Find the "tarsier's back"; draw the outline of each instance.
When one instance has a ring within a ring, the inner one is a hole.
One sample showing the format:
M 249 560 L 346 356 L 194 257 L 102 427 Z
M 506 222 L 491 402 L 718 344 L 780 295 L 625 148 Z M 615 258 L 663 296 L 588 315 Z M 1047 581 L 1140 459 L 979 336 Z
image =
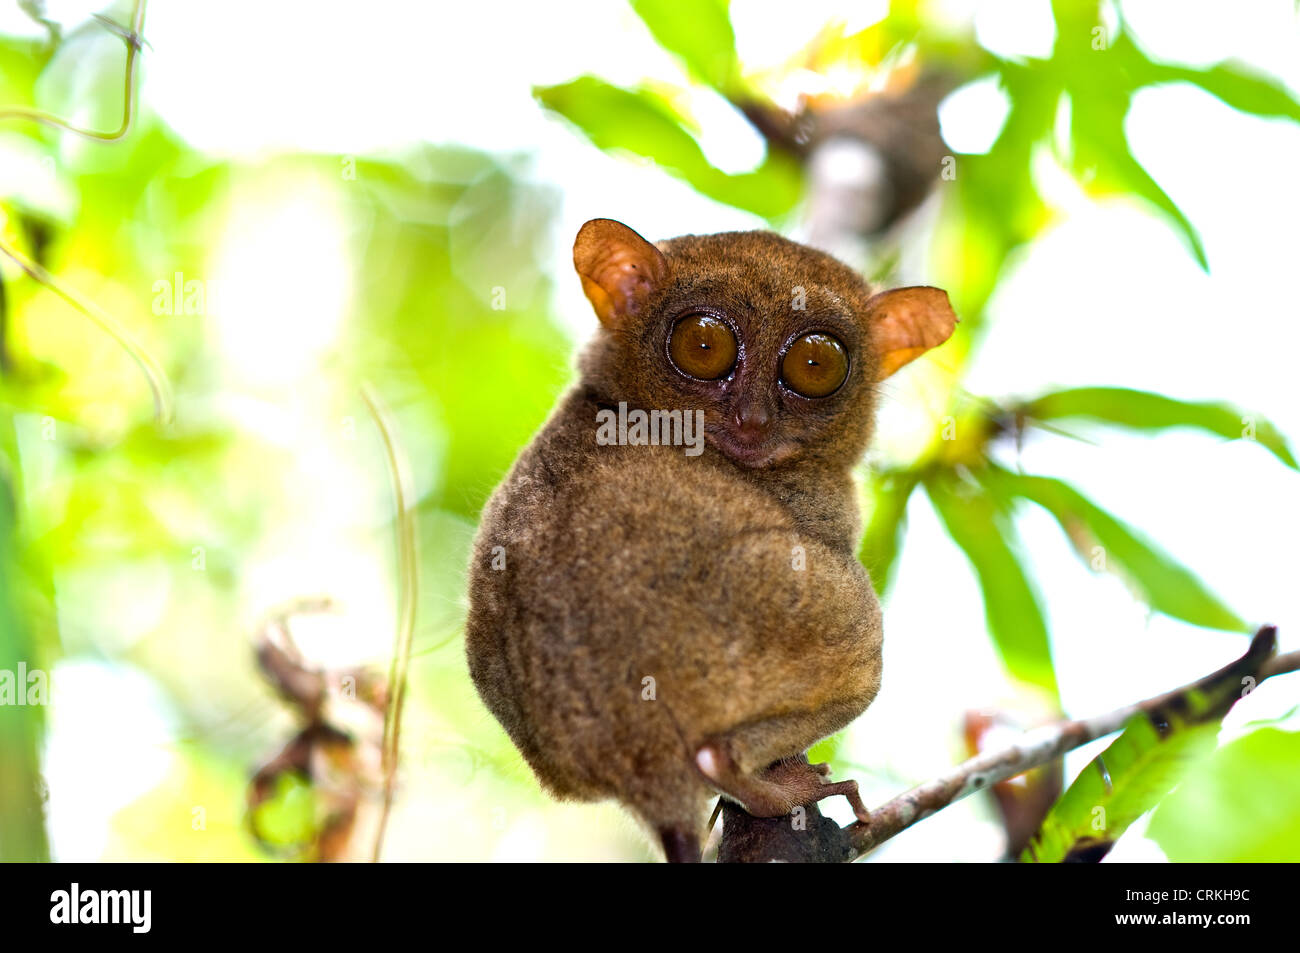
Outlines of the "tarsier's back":
M 948 337 L 954 320 L 942 291 L 914 288 L 872 296 L 857 274 L 826 256 L 765 232 L 693 237 L 653 246 L 619 223 L 600 219 L 583 226 L 574 261 L 603 325 L 581 360 L 582 377 L 516 464 L 485 510 L 473 557 L 467 639 L 471 673 L 481 694 L 546 787 L 557 796 L 584 799 L 617 798 L 662 835 L 671 859 L 696 859 L 706 801 L 720 792 L 755 814 L 772 815 L 841 792 L 862 812 L 854 781 L 833 783 L 801 757 L 811 744 L 845 726 L 871 703 L 880 685 L 881 622 L 876 598 L 854 552 L 859 525 L 850 471 L 869 439 L 877 379 Z

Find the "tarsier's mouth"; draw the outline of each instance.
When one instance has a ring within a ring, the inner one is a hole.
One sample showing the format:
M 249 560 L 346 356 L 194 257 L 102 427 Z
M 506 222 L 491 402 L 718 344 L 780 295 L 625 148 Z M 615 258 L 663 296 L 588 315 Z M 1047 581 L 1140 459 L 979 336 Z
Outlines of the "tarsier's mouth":
M 796 444 L 776 438 L 768 438 L 755 441 L 741 438 L 727 428 L 709 428 L 706 432 L 706 441 L 716 449 L 734 462 L 747 468 L 760 468 L 785 461 L 798 449 Z

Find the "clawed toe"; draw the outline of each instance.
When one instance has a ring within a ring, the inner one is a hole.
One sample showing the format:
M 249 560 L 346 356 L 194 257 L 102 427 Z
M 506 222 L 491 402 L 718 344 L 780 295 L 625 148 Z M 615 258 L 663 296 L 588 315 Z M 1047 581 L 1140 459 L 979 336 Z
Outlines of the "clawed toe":
M 742 805 L 750 814 L 760 817 L 780 816 L 800 805 L 812 804 L 835 795 L 845 796 L 859 821 L 868 822 L 870 816 L 861 799 L 856 780 L 830 781 L 831 767 L 827 763 L 811 764 L 801 757 L 780 760 L 757 772 L 749 773 L 741 771 L 730 755 L 725 742 L 714 740 L 697 748 L 694 760 L 699 771 L 717 789 Z

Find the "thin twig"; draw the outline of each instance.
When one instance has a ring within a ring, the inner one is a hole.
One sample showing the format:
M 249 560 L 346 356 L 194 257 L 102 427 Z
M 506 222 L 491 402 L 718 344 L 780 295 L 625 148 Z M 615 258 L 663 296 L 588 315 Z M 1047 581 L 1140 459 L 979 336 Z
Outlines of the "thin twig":
M 379 430 L 385 449 L 394 491 L 398 547 L 399 593 L 399 617 L 388 681 L 389 704 L 385 713 L 382 748 L 382 764 L 384 779 L 383 804 L 372 854 L 372 861 L 379 862 L 394 797 L 395 779 L 398 762 L 402 708 L 404 703 L 419 587 L 415 519 L 409 507 L 409 480 L 405 461 L 396 442 L 389 414 L 369 385 L 363 385 L 362 396 Z
M 72 307 L 96 324 L 113 338 L 129 355 L 143 372 L 151 389 L 157 421 L 164 426 L 171 421 L 173 414 L 173 403 L 170 385 L 166 374 L 148 352 L 123 325 L 97 305 L 64 285 L 40 264 L 30 260 L 0 240 L 0 253 L 11 260 L 30 277 L 56 294 Z
M 102 17 L 96 17 L 123 39 L 127 49 L 124 86 L 123 118 L 119 128 L 111 132 L 103 132 L 75 126 L 65 119 L 38 109 L 16 106 L 0 109 L 0 121 L 14 119 L 33 121 L 50 127 L 63 130 L 88 139 L 103 142 L 116 142 L 126 137 L 133 122 L 136 109 L 134 93 L 137 62 L 143 42 L 142 35 L 145 16 L 146 0 L 136 0 L 133 9 L 130 29 L 126 31 Z
M 157 421 L 165 425 L 171 421 L 173 410 L 172 397 L 167 377 L 160 367 L 127 329 L 95 304 L 62 285 L 39 263 L 29 260 L 4 242 L 0 242 L 0 253 L 14 262 L 26 274 L 55 293 L 71 306 L 97 324 L 124 348 L 146 376 L 152 393 Z M 135 112 L 135 75 L 145 15 L 146 0 L 135 0 L 130 30 L 126 31 L 109 21 L 99 18 L 115 32 L 122 36 L 128 47 L 124 83 L 124 108 L 122 124 L 117 131 L 106 133 L 76 127 L 64 119 L 39 110 L 22 107 L 7 107 L 0 110 L 0 121 L 11 119 L 34 121 L 100 142 L 115 142 L 124 138 L 130 130 Z

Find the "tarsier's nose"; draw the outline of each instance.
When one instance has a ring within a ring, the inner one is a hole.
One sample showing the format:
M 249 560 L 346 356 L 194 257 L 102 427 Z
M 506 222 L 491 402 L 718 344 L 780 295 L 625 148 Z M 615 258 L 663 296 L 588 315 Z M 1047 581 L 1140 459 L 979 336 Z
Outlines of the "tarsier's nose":
M 762 403 L 755 401 L 741 403 L 737 406 L 733 414 L 733 422 L 738 436 L 743 439 L 756 442 L 766 437 L 770 420 L 770 416 L 767 409 Z

